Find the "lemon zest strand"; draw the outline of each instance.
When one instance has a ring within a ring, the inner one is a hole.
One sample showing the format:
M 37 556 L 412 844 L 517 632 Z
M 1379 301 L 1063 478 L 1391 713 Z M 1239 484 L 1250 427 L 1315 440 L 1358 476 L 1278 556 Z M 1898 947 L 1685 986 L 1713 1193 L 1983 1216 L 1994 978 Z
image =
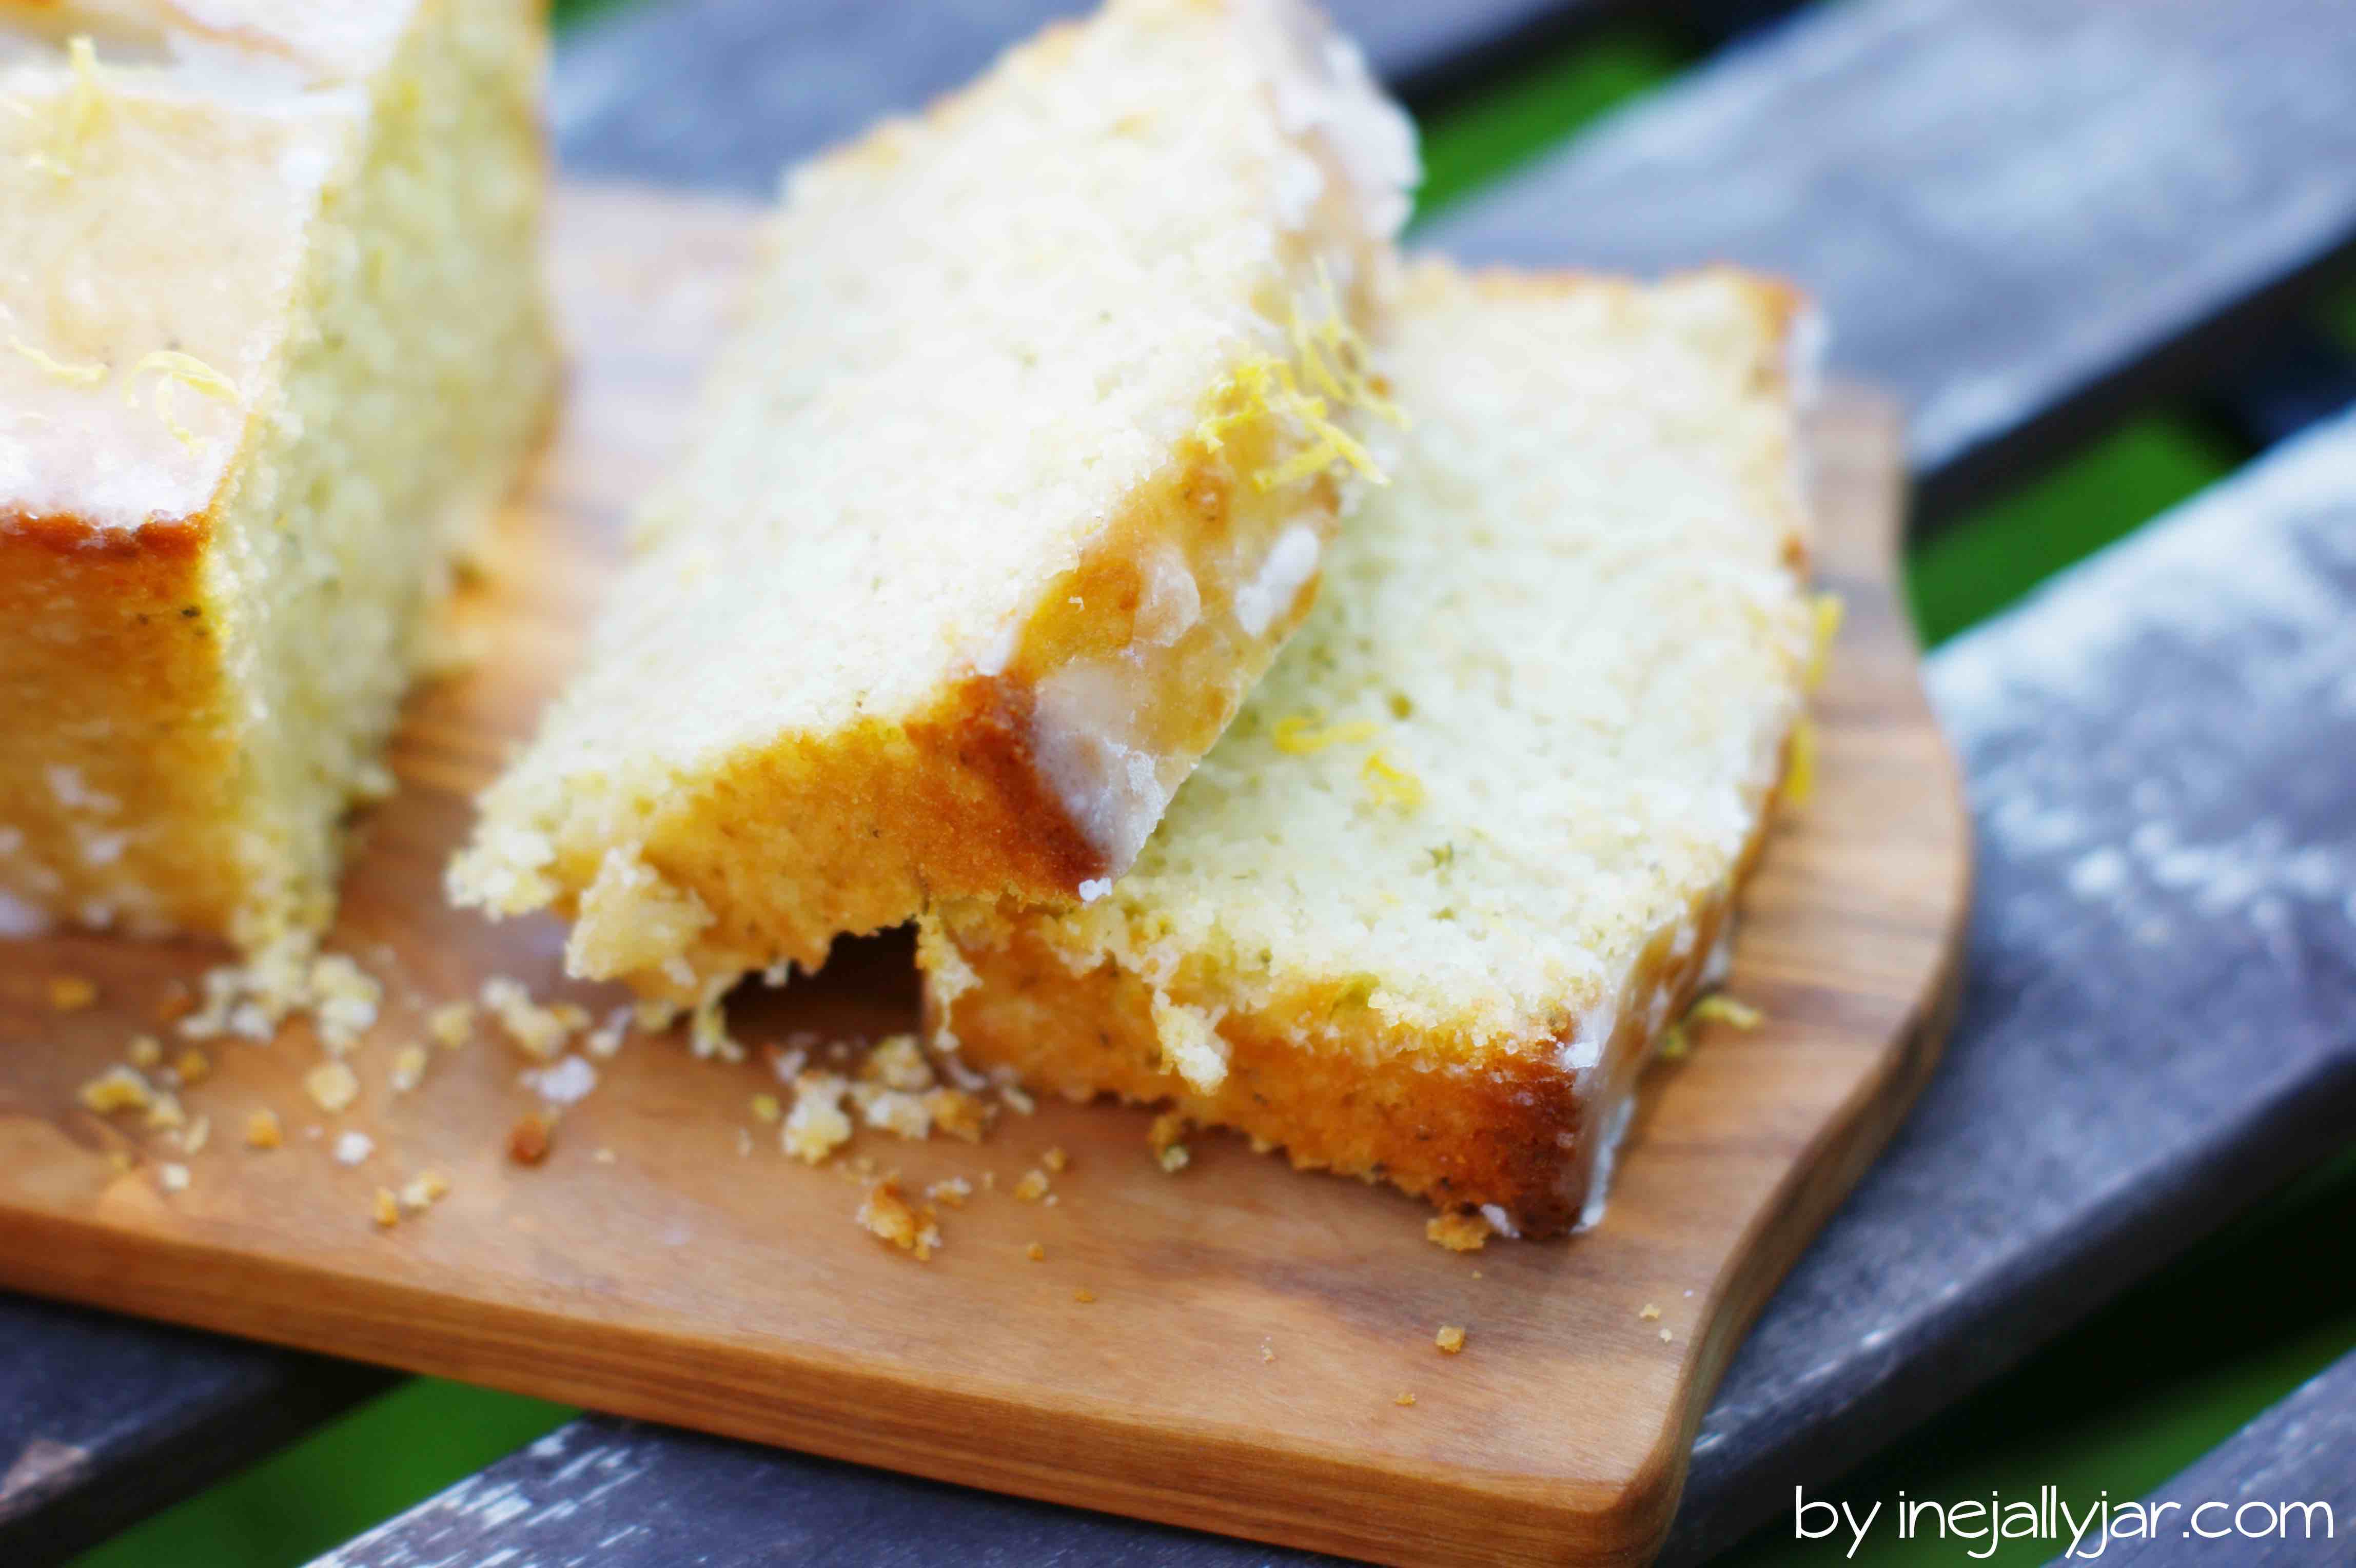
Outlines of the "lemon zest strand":
M 1336 745 L 1358 744 L 1374 738 L 1380 732 L 1377 725 L 1367 720 L 1352 721 L 1323 728 L 1312 727 L 1322 723 L 1322 714 L 1301 714 L 1279 719 L 1271 728 L 1271 739 L 1280 751 L 1296 756 L 1312 756 Z
M 1419 779 L 1412 772 L 1395 767 L 1385 758 L 1380 751 L 1369 753 L 1361 769 L 1370 796 L 1376 804 L 1394 804 L 1409 812 L 1419 809 L 1425 803 L 1426 793 Z
M 1804 805 L 1813 798 L 1815 784 L 1817 746 L 1815 726 L 1804 714 L 1794 725 L 1790 736 L 1783 791 L 1785 801 L 1792 806 Z
M 82 384 L 95 384 L 105 381 L 109 368 L 102 363 L 76 364 L 59 360 L 12 335 L 8 340 L 9 348 L 49 374 L 59 379 Z
M 1812 693 L 1820 686 L 1827 671 L 1831 649 L 1844 619 L 1845 605 L 1837 593 L 1824 592 L 1815 596 L 1811 601 L 1813 626 L 1812 651 L 1804 677 L 1804 688 Z
M 152 370 L 157 376 L 150 405 L 182 446 L 191 451 L 200 450 L 203 440 L 177 418 L 166 398 L 172 385 L 185 385 L 207 396 L 235 403 L 242 400 L 235 381 L 195 356 L 173 350 L 155 350 L 135 363 L 126 382 L 125 406 L 136 406 L 139 376 Z

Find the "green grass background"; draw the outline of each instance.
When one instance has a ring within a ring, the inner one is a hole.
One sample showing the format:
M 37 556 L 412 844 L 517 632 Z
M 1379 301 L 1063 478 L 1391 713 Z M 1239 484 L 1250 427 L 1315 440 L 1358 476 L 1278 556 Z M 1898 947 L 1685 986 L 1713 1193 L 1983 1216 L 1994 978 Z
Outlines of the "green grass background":
M 1828 1497 L 1960 1498 L 2057 1484 L 2071 1499 L 2137 1497 L 2157 1486 L 2356 1344 L 2356 1287 L 2344 1260 L 2356 1226 L 2356 1146 L 2039 1354 L 2020 1369 L 1890 1449 Z M 76 1568 L 276 1568 L 306 1561 L 539 1435 L 574 1413 L 562 1407 L 434 1380 L 410 1381 L 286 1450 L 80 1556 Z M 1907 588 L 1927 641 L 1934 643 L 2004 607 L 2041 580 L 2231 472 L 2249 455 L 2191 408 L 2160 408 L 2126 422 L 1913 550 Z M 1633 27 L 1590 38 L 1426 119 L 1424 213 L 1436 209 L 1673 74 L 1687 57 L 1673 35 Z M 1769 1526 L 1728 1561 L 1750 1568 L 1837 1560 L 1824 1543 L 1795 1547 L 1785 1520 Z M 1883 1566 L 1957 1560 L 1957 1546 L 1875 1538 L 1854 1561 Z M 2318 312 L 2320 324 L 2356 345 L 2356 289 Z M 2042 1563 L 2052 1552 L 2044 1543 L 2015 1542 L 1994 1560 L 2004 1564 Z M 628 0 L 559 0 L 561 19 Z

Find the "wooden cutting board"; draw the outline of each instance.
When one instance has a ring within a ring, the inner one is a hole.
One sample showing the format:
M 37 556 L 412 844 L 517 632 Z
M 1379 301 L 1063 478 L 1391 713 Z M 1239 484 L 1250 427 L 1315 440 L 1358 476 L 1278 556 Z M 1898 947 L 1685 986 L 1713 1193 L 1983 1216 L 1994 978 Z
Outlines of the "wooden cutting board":
M 1414 1562 L 1639 1562 L 1656 1549 L 1675 1507 L 1697 1417 L 1740 1335 L 1789 1262 L 1888 1135 L 1929 1069 L 1951 997 L 1969 865 L 1956 774 L 1926 707 L 1893 575 L 1902 481 L 1897 423 L 1876 401 L 1835 397 L 1813 440 L 1822 575 L 1848 613 L 1818 711 L 1822 757 L 1815 798 L 1783 813 L 1750 895 L 1729 991 L 1768 1015 L 1754 1032 L 1707 1026 L 1689 1055 L 1652 1070 L 1603 1225 L 1572 1242 L 1447 1253 L 1424 1240 L 1425 1209 L 1391 1191 L 1291 1170 L 1224 1136 L 1196 1135 L 1188 1168 L 1165 1176 L 1148 1152 L 1144 1112 L 1057 1103 L 1003 1118 L 981 1146 L 862 1133 L 853 1151 L 919 1185 L 962 1175 L 978 1188 L 925 1264 L 856 1226 L 863 1180 L 787 1160 L 750 1101 L 776 1085 L 763 1063 L 694 1062 L 676 1040 L 632 1040 L 561 1122 L 544 1165 L 509 1163 L 508 1131 L 537 1101 L 487 1026 L 406 1095 L 387 1086 L 396 1048 L 423 1037 L 423 1013 L 501 973 L 604 1011 L 615 995 L 559 982 L 561 931 L 541 920 L 492 926 L 444 907 L 439 873 L 483 784 L 567 668 L 633 499 L 671 451 L 754 247 L 746 209 L 628 189 L 569 189 L 559 202 L 554 270 L 574 360 L 569 409 L 460 617 L 483 661 L 416 699 L 396 749 L 402 790 L 367 821 L 333 942 L 386 982 L 385 1018 L 352 1058 L 365 1090 L 341 1116 L 318 1112 L 299 1087 L 319 1053 L 299 1023 L 271 1047 L 215 1043 L 215 1073 L 183 1097 L 213 1134 L 193 1156 L 130 1117 L 81 1110 L 76 1088 L 111 1061 L 218 952 L 71 935 L 0 947 L 0 1284 L 981 1486 L 1300 1545 Z M 872 1036 L 914 1026 L 914 987 L 905 941 L 850 943 L 820 977 L 738 1006 L 736 1032 L 755 1043 L 799 1028 Z M 444 1202 L 387 1231 L 370 1221 L 371 1195 L 431 1167 L 452 1179 Z M 1048 1206 L 1010 1196 L 1051 1145 L 1070 1153 Z M 283 1117 L 285 1146 L 252 1152 L 239 1133 L 255 1107 Z M 96 1006 L 54 1011 L 48 983 L 62 975 L 96 982 Z M 350 1130 L 374 1147 L 349 1167 L 329 1151 Z M 1461 1356 L 1434 1350 L 1443 1323 L 1468 1329 Z

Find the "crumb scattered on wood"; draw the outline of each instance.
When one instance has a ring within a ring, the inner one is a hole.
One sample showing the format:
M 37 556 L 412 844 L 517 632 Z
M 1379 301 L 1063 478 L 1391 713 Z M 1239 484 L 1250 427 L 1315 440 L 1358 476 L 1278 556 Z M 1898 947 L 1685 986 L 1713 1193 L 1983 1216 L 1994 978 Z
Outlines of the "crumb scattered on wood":
M 936 1181 L 925 1188 L 925 1197 L 928 1201 L 952 1208 L 961 1208 L 972 1191 L 971 1184 L 963 1176 L 953 1176 Z
M 927 1262 L 940 1240 L 930 1208 L 920 1209 L 908 1202 L 896 1179 L 887 1177 L 870 1189 L 857 1215 L 859 1223 L 869 1231 L 903 1251 L 912 1252 L 918 1262 Z
M 475 1004 L 462 1000 L 447 1003 L 437 1007 L 428 1015 L 427 1026 L 428 1034 L 444 1048 L 455 1050 L 464 1047 L 470 1039 L 473 1033 L 476 1013 Z
M 190 1175 L 187 1165 L 177 1163 L 166 1163 L 157 1168 L 157 1181 L 162 1189 L 168 1193 L 177 1193 L 186 1190 L 190 1184 Z
M 1451 1213 L 1434 1217 L 1427 1221 L 1426 1233 L 1428 1240 L 1456 1253 L 1481 1250 L 1494 1230 L 1486 1219 L 1476 1213 Z
M 278 1117 L 270 1110 L 262 1109 L 252 1112 L 246 1121 L 244 1137 L 248 1147 L 259 1150 L 268 1150 L 279 1148 L 283 1142 L 283 1133 Z
M 1069 1167 L 1069 1155 L 1061 1146 L 1051 1146 L 1041 1156 L 1043 1165 L 1051 1173 L 1061 1174 Z
M 1092 1291 L 1084 1287 L 1075 1290 L 1074 1299 L 1076 1303 L 1084 1305 L 1092 1304 L 1096 1302 L 1098 1298 Z
M 1763 1021 L 1764 1015 L 1758 1009 L 1723 993 L 1713 993 L 1698 998 L 1687 1014 L 1687 1023 L 1719 1022 L 1741 1030 L 1754 1029 Z
M 1160 1150 L 1156 1156 L 1156 1162 L 1163 1172 L 1173 1175 L 1186 1167 L 1191 1162 L 1191 1154 L 1188 1146 L 1183 1144 L 1172 1144 Z
M 134 1069 L 118 1064 L 82 1084 L 79 1091 L 79 1099 L 84 1107 L 102 1115 L 125 1110 L 147 1110 L 154 1102 L 154 1092 L 145 1079 Z
M 410 1212 L 421 1212 L 440 1200 L 450 1189 L 450 1183 L 443 1174 L 435 1170 L 427 1170 L 415 1176 L 400 1189 L 399 1197 L 402 1208 Z
M 150 1036 L 142 1035 L 133 1037 L 126 1048 L 126 1058 L 131 1065 L 145 1071 L 151 1071 L 162 1066 L 164 1057 L 163 1047 L 160 1041 Z
M 545 1159 L 551 1149 L 551 1125 L 546 1118 L 537 1112 L 528 1112 L 519 1118 L 511 1128 L 508 1143 L 509 1156 L 515 1163 L 527 1165 L 537 1165 Z
M 209 1057 L 200 1047 L 191 1045 L 182 1051 L 175 1064 L 175 1069 L 183 1086 L 192 1086 L 202 1082 L 211 1075 L 213 1066 Z
M 390 1229 L 398 1223 L 401 1218 L 401 1209 L 396 1196 L 391 1189 L 380 1187 L 375 1189 L 372 1201 L 372 1220 L 380 1229 Z
M 349 1066 L 340 1059 L 333 1059 L 314 1068 L 305 1078 L 305 1089 L 310 1099 L 322 1110 L 331 1114 L 340 1113 L 358 1098 L 360 1086 L 357 1076 Z
M 1026 1202 L 1036 1202 L 1048 1194 L 1049 1178 L 1043 1170 L 1033 1168 L 1020 1178 L 1012 1190 L 1016 1199 Z
M 1451 1355 L 1460 1353 L 1463 1349 L 1466 1340 L 1466 1332 L 1461 1326 L 1444 1325 L 1437 1331 L 1434 1342 L 1436 1347 L 1441 1353 Z
M 1024 1250 L 1026 1258 L 1033 1262 L 1044 1261 L 1045 1251 L 1043 1243 L 1035 1240 L 1027 1244 Z
M 1670 1329 L 1664 1327 L 1659 1332 L 1659 1337 L 1663 1343 L 1671 1343 L 1674 1339 L 1674 1335 Z
M 783 1109 L 776 1096 L 763 1091 L 753 1096 L 750 1104 L 752 1112 L 756 1121 L 766 1124 L 775 1124 L 782 1119 Z
M 427 1069 L 429 1056 L 423 1046 L 412 1044 L 402 1047 L 395 1055 L 390 1071 L 390 1082 L 394 1091 L 404 1093 L 412 1091 L 419 1086 Z
M 1662 1310 L 1657 1305 L 1647 1303 L 1639 1312 L 1638 1316 L 1643 1320 L 1658 1320 L 1663 1316 Z
M 1402 1391 L 1396 1396 L 1394 1402 L 1398 1406 L 1407 1407 L 1415 1405 L 1418 1400 L 1413 1392 Z
M 83 1010 L 94 1004 L 98 997 L 98 990 L 94 983 L 86 978 L 75 975 L 60 975 L 50 978 L 48 985 L 48 1000 L 53 1010 L 62 1013 Z

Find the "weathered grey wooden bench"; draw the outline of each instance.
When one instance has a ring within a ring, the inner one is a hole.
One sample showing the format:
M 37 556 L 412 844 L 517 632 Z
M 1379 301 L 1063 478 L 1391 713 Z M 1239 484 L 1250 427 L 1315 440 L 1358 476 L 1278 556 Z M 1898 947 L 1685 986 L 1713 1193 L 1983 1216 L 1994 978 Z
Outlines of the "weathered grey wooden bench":
M 2356 248 L 2356 31 L 2338 0 L 2152 0 L 2130 8 L 2055 0 L 1858 0 L 1751 30 L 1669 88 L 1427 224 L 1419 239 L 1478 258 L 1658 269 L 1720 256 L 1787 271 L 1818 292 L 1837 327 L 1835 363 L 1906 396 L 1920 521 L 1934 526 L 2159 395 L 2211 396 L 2270 448 L 2241 473 L 1938 653 L 1933 693 L 1966 764 L 1978 834 L 1978 895 L 1959 1025 L 1921 1109 L 1768 1307 L 1704 1423 L 1671 1558 L 1699 1560 L 1997 1376 L 2351 1136 L 2356 1103 L 2356 424 L 2344 362 L 2289 324 Z M 1249 1545 L 590 1416 L 340 1550 L 343 1564 L 538 1563 L 1121 1561 L 1199 1564 L 1302 1559 Z M 561 49 L 554 113 L 567 171 L 763 192 L 782 163 L 964 79 L 1007 40 L 1070 5 L 1038 0 L 877 6 L 860 0 L 683 0 L 618 14 Z M 376 1371 L 14 1298 L 0 1298 L 0 1562 L 50 1562 L 209 1482 L 387 1384 Z M 1460 96 L 1605 9 L 1538 0 L 1336 5 L 1411 100 Z M 2183 1495 L 2329 1498 L 2356 1533 L 2356 1361 L 2332 1369 L 2179 1480 Z M 2210 1562 L 2200 1541 L 2115 1547 L 2135 1564 Z M 1693 5 L 1683 25 L 1712 35 L 1776 7 Z

